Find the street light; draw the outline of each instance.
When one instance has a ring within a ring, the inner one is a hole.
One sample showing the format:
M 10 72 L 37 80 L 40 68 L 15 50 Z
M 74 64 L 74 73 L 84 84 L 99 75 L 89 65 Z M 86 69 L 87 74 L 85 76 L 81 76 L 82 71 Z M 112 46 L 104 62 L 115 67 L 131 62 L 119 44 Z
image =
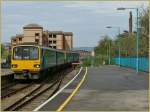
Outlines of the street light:
M 122 10 L 131 9 L 135 9 L 136 10 L 137 18 L 136 16 L 137 20 L 137 24 L 136 22 L 137 28 L 136 41 L 136 52 L 137 56 L 136 63 L 136 71 L 138 74 L 139 68 L 139 60 L 138 62 L 139 58 L 139 21 L 138 20 L 139 16 L 138 18 L 139 14 L 139 9 L 137 8 L 127 8 L 119 7 L 121 8 L 117 8 L 117 10 Z
M 111 26 L 107 26 L 106 28 L 113 28 Z
M 112 26 L 108 26 L 105 28 L 117 28 L 118 30 L 118 38 L 120 34 L 120 27 Z M 119 59 L 119 67 L 121 62 L 120 59 L 120 41 L 119 44 L 119 55 L 118 53 Z
M 110 64 L 110 43 L 109 41 L 108 51 L 107 51 L 109 59 L 109 66 Z M 112 28 L 109 26 L 105 27 L 108 28 Z

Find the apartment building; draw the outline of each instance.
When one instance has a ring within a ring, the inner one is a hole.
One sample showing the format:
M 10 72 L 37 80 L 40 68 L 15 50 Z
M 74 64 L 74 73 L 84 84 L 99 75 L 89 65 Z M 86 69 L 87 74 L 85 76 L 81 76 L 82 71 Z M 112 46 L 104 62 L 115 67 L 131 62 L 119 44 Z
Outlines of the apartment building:
M 65 49 L 65 50 L 70 51 L 68 50 L 72 50 L 73 46 L 73 33 L 71 32 L 64 32 L 65 46 L 64 45 Z
M 72 46 L 73 42 L 72 42 L 73 37 L 73 33 L 71 32 L 55 31 L 47 31 L 49 30 L 44 31 L 42 26 L 41 26 L 37 24 L 29 24 L 23 27 L 23 34 L 20 34 L 12 37 L 11 40 L 11 45 L 15 45 L 25 43 L 32 43 L 44 46 L 51 47 L 51 48 L 63 50 L 67 51 L 71 50 L 73 45 Z
M 73 42 L 73 33 L 72 32 L 68 32 L 56 31 L 48 31 L 48 45 L 49 47 L 58 49 L 65 50 L 67 51 L 72 50 L 73 44 L 72 40 Z
M 22 41 L 25 43 L 32 42 L 34 42 L 40 45 L 44 45 L 42 43 L 43 27 L 39 26 L 41 25 L 35 24 L 29 24 L 23 27 L 23 31 L 24 37 Z
M 44 46 L 47 46 L 48 45 L 46 36 L 44 35 L 43 31 L 43 27 L 39 26 L 41 25 L 35 24 L 29 24 L 23 27 L 23 34 L 17 34 L 17 35 L 12 37 L 11 40 L 11 45 L 15 45 L 25 43 L 32 43 Z
M 62 31 L 48 31 L 48 46 L 52 48 L 63 50 L 65 50 L 64 47 L 65 42 L 64 41 L 64 36 Z
M 23 43 L 22 42 L 23 35 L 21 34 L 17 34 L 16 36 L 12 36 L 11 41 L 11 45 L 15 45 Z

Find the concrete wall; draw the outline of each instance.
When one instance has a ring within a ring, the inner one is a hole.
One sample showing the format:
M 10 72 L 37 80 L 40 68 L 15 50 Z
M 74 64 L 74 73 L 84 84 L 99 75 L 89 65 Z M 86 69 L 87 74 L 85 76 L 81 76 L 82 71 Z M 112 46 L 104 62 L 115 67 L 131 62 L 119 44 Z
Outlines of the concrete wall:
M 65 35 L 65 50 L 69 51 L 70 49 L 71 51 L 73 43 L 72 40 L 72 36 L 70 35 Z
M 56 45 L 57 47 L 55 48 L 63 50 L 64 48 L 64 39 L 63 35 L 57 35 L 56 38 Z
M 39 45 L 42 45 L 42 39 L 43 29 L 38 29 L 34 28 L 36 29 L 24 29 L 24 35 L 23 42 L 35 42 L 36 39 L 39 39 Z M 35 36 L 36 33 L 39 33 L 39 36 Z

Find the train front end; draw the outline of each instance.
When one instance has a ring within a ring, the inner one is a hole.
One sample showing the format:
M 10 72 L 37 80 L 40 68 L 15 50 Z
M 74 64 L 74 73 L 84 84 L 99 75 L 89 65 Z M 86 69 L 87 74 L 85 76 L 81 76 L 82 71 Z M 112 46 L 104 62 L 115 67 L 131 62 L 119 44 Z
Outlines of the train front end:
M 11 70 L 15 73 L 14 78 L 17 79 L 39 79 L 40 75 L 39 73 L 40 71 L 40 50 L 39 46 L 29 45 L 16 45 L 18 46 L 14 46 L 12 49 L 11 67 Z

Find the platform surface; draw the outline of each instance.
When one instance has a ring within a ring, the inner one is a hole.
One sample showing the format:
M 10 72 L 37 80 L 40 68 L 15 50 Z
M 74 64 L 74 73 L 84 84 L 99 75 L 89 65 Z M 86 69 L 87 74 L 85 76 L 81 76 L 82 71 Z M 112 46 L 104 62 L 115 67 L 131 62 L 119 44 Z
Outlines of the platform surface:
M 140 72 L 142 73 L 136 74 L 135 70 L 120 68 L 116 66 L 101 66 L 103 67 L 92 68 L 88 68 L 88 72 L 84 82 L 77 93 L 75 95 L 69 103 L 64 109 L 64 111 L 116 111 L 139 111 L 137 110 L 143 111 L 147 111 L 148 109 L 148 73 Z M 81 79 L 83 77 L 80 77 L 74 81 L 68 88 L 63 91 L 61 95 L 60 95 L 52 102 L 50 102 L 41 109 L 43 111 L 56 111 L 64 101 L 74 89 Z
M 13 70 L 12 72 L 11 69 L 1 69 L 1 76 L 4 76 L 13 74 Z

